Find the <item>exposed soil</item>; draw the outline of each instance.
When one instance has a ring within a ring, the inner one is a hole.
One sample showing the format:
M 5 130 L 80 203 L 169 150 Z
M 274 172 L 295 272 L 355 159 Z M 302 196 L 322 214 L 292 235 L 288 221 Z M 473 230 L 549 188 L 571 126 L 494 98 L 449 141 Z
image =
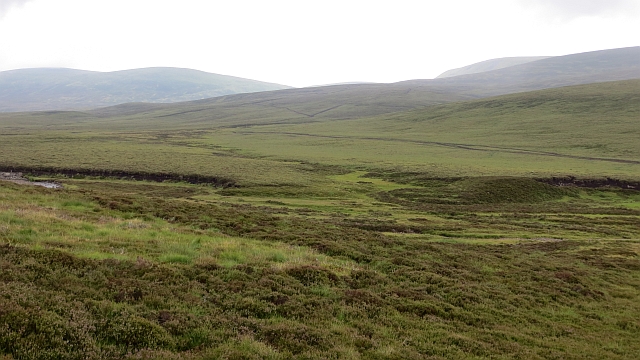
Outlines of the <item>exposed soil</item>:
M 188 175 L 165 173 L 127 172 L 128 171 L 111 170 L 73 169 L 46 167 L 33 168 L 17 166 L 4 167 L 6 174 L 12 174 L 20 173 L 21 178 L 23 173 L 35 176 L 52 175 L 62 176 L 75 178 L 86 177 L 92 177 L 111 178 L 133 180 L 140 180 L 157 182 L 174 181 L 185 182 L 193 184 L 207 184 L 225 188 L 237 186 L 234 180 L 227 178 L 194 174 Z M 27 180 L 23 178 L 15 180 Z
M 640 182 L 629 181 L 609 178 L 599 179 L 580 179 L 570 176 L 565 177 L 557 177 L 541 179 L 535 179 L 538 181 L 557 186 L 571 186 L 587 188 L 593 188 L 614 187 L 624 189 L 640 190 Z

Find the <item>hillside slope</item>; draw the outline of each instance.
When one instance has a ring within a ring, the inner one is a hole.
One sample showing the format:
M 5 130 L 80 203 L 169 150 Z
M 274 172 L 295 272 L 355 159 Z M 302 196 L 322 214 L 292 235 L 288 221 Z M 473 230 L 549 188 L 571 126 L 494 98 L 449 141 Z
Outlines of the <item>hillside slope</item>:
M 421 109 L 347 121 L 281 126 L 269 131 L 324 136 L 340 136 L 344 138 L 365 139 L 440 147 L 450 147 L 475 151 L 526 153 L 534 156 L 608 158 L 619 162 L 640 165 L 640 147 L 637 140 L 640 136 L 640 79 L 573 86 L 507 95 L 472 101 L 446 104 Z
M 187 69 L 173 68 L 147 68 L 104 73 L 61 68 L 35 68 L 0 72 L 0 112 L 50 110 L 88 109 L 132 102 L 168 103 L 194 100 L 231 94 L 285 89 L 287 86 Z
M 409 83 L 441 85 L 452 87 L 460 87 L 462 92 L 482 97 L 565 86 L 640 78 L 640 46 L 624 48 L 589 52 L 549 58 L 497 70 L 442 79 L 409 81 Z
M 4 163 L 24 166 L 85 167 L 89 164 L 95 169 L 128 170 L 143 168 L 150 172 L 171 171 L 181 168 L 187 173 L 232 177 L 250 182 L 270 182 L 267 172 L 277 179 L 285 170 L 279 169 L 274 162 L 304 162 L 346 166 L 362 166 L 372 169 L 405 169 L 409 171 L 428 171 L 439 176 L 484 175 L 581 175 L 636 179 L 640 176 L 640 129 L 637 121 L 640 116 L 640 79 L 543 90 L 448 104 L 349 119 L 333 117 L 339 109 L 305 115 L 264 103 L 227 103 L 222 99 L 203 100 L 206 104 L 191 103 L 192 107 L 147 109 L 136 113 L 97 116 L 79 112 L 0 114 L 0 149 Z M 49 142 L 52 133 L 65 133 L 64 141 Z M 145 104 L 131 104 L 129 111 L 145 108 Z
M 253 123 L 301 121 L 305 122 L 329 119 L 348 119 L 404 111 L 436 104 L 481 98 L 512 93 L 583 84 L 640 78 L 640 47 L 633 47 L 577 54 L 540 60 L 529 63 L 482 73 L 430 80 L 414 80 L 388 84 L 351 84 L 228 95 L 213 98 L 213 90 L 179 95 L 185 97 L 209 98 L 196 101 L 158 105 L 130 104 L 92 111 L 92 115 L 105 116 L 155 116 L 178 121 L 203 120 L 214 124 L 223 119 L 229 125 Z M 145 86 L 153 88 L 156 93 L 154 100 L 146 100 L 137 95 L 139 90 L 146 90 L 144 86 L 136 88 L 123 86 L 132 91 L 103 99 L 107 104 L 91 106 L 79 105 L 91 99 L 83 94 L 78 94 L 78 86 L 55 86 L 33 96 L 44 97 L 59 93 L 66 94 L 67 102 L 74 102 L 78 108 L 94 108 L 126 102 L 170 102 L 159 90 L 161 86 L 149 80 Z M 5 104 L 5 110 L 0 107 L 0 111 L 9 111 L 6 107 L 37 109 L 62 109 L 50 103 L 32 103 L 28 92 L 8 91 L 6 86 L 0 88 L 0 104 Z M 95 91 L 106 94 L 101 87 L 96 87 Z M 245 88 L 246 92 L 259 90 L 255 88 Z M 126 97 L 127 101 L 119 101 Z M 7 103 L 9 98 L 15 99 Z
M 404 111 L 439 104 L 542 89 L 610 81 L 634 79 L 640 78 L 640 47 L 634 47 L 577 54 L 546 59 L 502 69 L 481 73 L 434 80 L 417 80 L 388 84 L 360 84 L 327 86 L 250 94 L 233 95 L 186 103 L 173 104 L 151 108 L 145 105 L 127 106 L 96 110 L 93 114 L 103 116 L 139 115 L 145 117 L 163 117 L 166 121 L 188 123 L 194 121 L 212 125 L 237 125 L 291 122 L 313 122 L 335 119 L 350 119 Z
M 549 58 L 545 56 L 537 56 L 535 57 L 511 57 L 492 59 L 476 63 L 466 66 L 449 70 L 436 77 L 436 79 L 448 78 L 456 76 L 473 74 L 478 73 L 496 70 L 522 64 L 544 59 Z

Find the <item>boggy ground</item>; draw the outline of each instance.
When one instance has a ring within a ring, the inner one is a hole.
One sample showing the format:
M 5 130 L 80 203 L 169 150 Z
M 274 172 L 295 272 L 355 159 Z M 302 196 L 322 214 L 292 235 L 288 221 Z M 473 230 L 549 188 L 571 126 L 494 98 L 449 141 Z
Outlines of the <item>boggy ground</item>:
M 42 186 L 48 188 L 61 188 L 60 184 L 53 182 L 32 182 L 22 176 L 24 175 L 20 172 L 0 172 L 0 181 L 6 181 L 21 185 L 27 185 Z
M 57 179 L 66 185 L 64 190 L 41 189 L 0 182 L 0 325 L 0 352 L 10 359 L 197 358 L 373 358 L 384 359 L 417 358 L 596 358 L 631 359 L 640 357 L 640 309 L 640 225 L 639 192 L 632 189 L 558 187 L 524 178 L 462 178 L 434 179 L 426 175 L 325 171 L 327 179 L 318 190 L 289 188 L 283 191 L 262 185 L 228 188 L 178 183 L 113 180 L 107 178 Z
M 337 109 L 336 99 L 294 108 L 299 114 L 267 104 L 230 105 L 213 111 L 175 111 L 91 114 L 61 112 L 0 115 L 0 169 L 30 170 L 32 176 L 48 176 L 65 185 L 62 191 L 0 183 L 0 357 L 21 359 L 222 358 L 322 359 L 581 358 L 640 359 L 640 242 L 640 180 L 637 80 L 565 88 L 424 108 L 371 118 L 380 103 Z

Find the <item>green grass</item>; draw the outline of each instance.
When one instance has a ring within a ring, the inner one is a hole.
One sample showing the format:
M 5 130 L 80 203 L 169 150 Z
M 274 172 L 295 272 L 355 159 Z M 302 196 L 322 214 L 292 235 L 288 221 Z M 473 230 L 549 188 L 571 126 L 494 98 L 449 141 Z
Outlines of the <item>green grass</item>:
M 512 356 L 579 358 L 585 350 L 597 357 L 635 358 L 640 352 L 634 341 L 638 327 L 639 213 L 622 205 L 637 197 L 634 191 L 560 189 L 541 184 L 528 189 L 532 194 L 551 190 L 550 194 L 531 198 L 520 188 L 533 180 L 514 178 L 425 179 L 414 175 L 366 174 L 361 171 L 342 175 L 327 174 L 319 193 L 340 191 L 343 197 L 281 198 L 266 204 L 271 192 L 237 201 L 224 190 L 200 185 L 115 180 L 61 179 L 67 190 L 53 190 L 2 183 L 0 187 L 0 226 L 3 298 L 3 329 L 0 350 L 17 358 L 29 358 L 30 348 L 55 357 L 120 358 L 128 353 L 158 358 L 236 356 L 381 358 Z M 505 185 L 498 197 L 486 197 L 486 181 Z M 392 197 L 399 190 L 427 193 L 421 199 Z M 466 191 L 469 196 L 458 201 L 442 201 Z M 504 198 L 501 194 L 515 191 L 516 198 Z M 303 202 L 315 212 L 300 211 Z M 52 295 L 63 301 L 47 302 Z M 33 302 L 20 301 L 27 295 Z
M 239 146 L 254 154 L 269 155 L 279 158 L 296 158 L 347 166 L 357 164 L 362 166 L 428 172 L 434 176 L 505 175 L 545 176 L 570 174 L 584 176 L 638 177 L 640 149 L 636 140 L 639 135 L 636 120 L 640 114 L 637 79 L 631 81 L 589 85 L 504 96 L 492 99 L 436 106 L 423 109 L 383 116 L 342 121 L 323 121 L 306 124 L 276 125 L 221 131 L 203 137 L 202 142 Z M 614 160 L 632 161 L 620 164 Z
M 3 191 L 0 195 L 0 220 L 3 224 L 3 240 L 9 244 L 41 248 L 56 248 L 71 251 L 77 256 L 85 258 L 113 258 L 134 260 L 140 257 L 161 262 L 190 264 L 205 261 L 219 261 L 227 265 L 235 265 L 247 263 L 272 263 L 277 269 L 313 259 L 339 272 L 342 267 L 350 268 L 354 266 L 336 261 L 303 247 L 295 247 L 266 243 L 251 239 L 241 239 L 227 236 L 216 231 L 207 231 L 177 227 L 163 220 L 150 221 L 131 216 L 131 212 L 120 214 L 116 218 L 100 209 L 99 204 L 84 200 L 71 200 L 57 201 L 43 197 L 28 197 L 28 205 L 18 205 L 26 200 L 18 187 L 13 190 Z
M 509 95 L 483 100 L 442 105 L 374 117 L 324 118 L 311 121 L 303 120 L 279 121 L 290 118 L 278 108 L 272 113 L 259 107 L 246 114 L 244 106 L 226 104 L 225 120 L 212 118 L 208 106 L 224 104 L 190 105 L 204 107 L 202 111 L 187 112 L 168 122 L 161 114 L 147 113 L 122 117 L 92 118 L 86 114 L 77 118 L 63 114 L 1 114 L 0 118 L 3 130 L 0 139 L 3 166 L 46 167 L 91 170 L 109 170 L 156 173 L 195 174 L 228 178 L 247 185 L 264 185 L 282 188 L 291 185 L 300 189 L 326 179 L 319 177 L 315 164 L 339 166 L 362 171 L 380 170 L 424 172 L 436 177 L 467 176 L 517 176 L 540 177 L 552 176 L 607 177 L 634 179 L 640 174 L 637 119 L 640 114 L 637 79 Z M 47 132 L 40 130 L 46 123 Z
M 5 184 L 0 185 L 2 299 L 0 350 L 17 358 L 29 358 L 33 351 L 55 357 L 84 358 L 117 358 L 135 355 L 157 358 L 195 357 L 235 357 L 374 358 L 474 357 L 581 358 L 581 354 L 611 358 L 635 358 L 640 352 L 637 346 L 640 251 L 639 240 L 545 240 L 533 227 L 523 231 L 531 238 L 494 238 L 470 237 L 468 227 L 447 230 L 458 237 L 443 238 L 436 235 L 389 233 L 364 229 L 376 219 L 375 215 L 352 224 L 329 216 L 314 219 L 253 206 L 219 202 L 205 205 L 175 195 L 197 185 L 68 180 L 77 187 L 73 190 L 50 190 Z M 456 223 L 466 214 L 503 220 L 487 226 L 500 231 L 521 221 L 521 216 L 502 214 L 512 205 L 500 204 L 494 215 L 473 211 L 458 203 L 456 216 L 443 212 L 430 217 Z M 581 232 L 571 227 L 590 224 L 594 220 L 572 213 L 583 208 L 583 204 L 554 213 L 563 228 L 550 231 L 555 236 Z M 601 227 L 613 223 L 620 227 L 630 214 L 608 215 Z M 606 203 L 598 203 L 602 214 L 617 209 L 608 195 Z M 578 193 L 571 201 L 592 201 L 593 194 Z M 154 197 L 160 187 L 166 191 L 166 201 Z M 82 204 L 98 210 L 89 212 L 71 204 Z M 345 176 L 345 183 L 353 183 L 353 177 Z M 540 211 L 554 202 L 541 203 Z M 24 234 L 32 237 L 16 242 Z M 409 214 L 410 207 L 398 209 Z
M 634 186 L 640 178 L 639 164 L 609 160 L 636 160 L 637 82 L 620 82 L 537 92 L 428 108 L 381 117 L 338 120 L 327 112 L 317 122 L 258 126 L 275 121 L 295 123 L 275 110 L 234 113 L 230 103 L 217 121 L 203 113 L 164 118 L 144 114 L 89 119 L 59 114 L 0 115 L 2 165 L 32 169 L 38 180 L 54 179 L 65 186 L 57 190 L 0 182 L 0 356 L 19 359 L 44 358 L 112 359 L 123 358 L 317 358 L 419 358 L 596 358 L 633 359 L 639 357 L 640 305 L 640 189 L 608 187 L 585 188 L 553 185 L 539 180 L 555 176 L 576 176 L 578 180 L 620 178 Z M 596 139 L 605 146 L 573 146 Z M 606 116 L 611 129 L 603 131 L 602 116 Z

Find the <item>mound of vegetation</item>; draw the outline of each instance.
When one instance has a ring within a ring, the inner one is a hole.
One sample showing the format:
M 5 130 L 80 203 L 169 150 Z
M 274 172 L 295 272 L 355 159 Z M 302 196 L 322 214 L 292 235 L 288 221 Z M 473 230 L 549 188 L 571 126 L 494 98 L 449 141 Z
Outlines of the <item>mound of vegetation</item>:
M 598 247 L 598 251 L 580 250 L 577 243 L 548 243 L 514 247 L 467 247 L 438 244 L 394 256 L 385 271 L 355 270 L 343 277 L 310 264 L 277 271 L 259 264 L 239 265 L 227 268 L 209 264 L 190 266 L 166 265 L 144 260 L 130 261 L 81 259 L 57 250 L 29 250 L 19 247 L 3 246 L 0 250 L 3 265 L 0 322 L 0 350 L 19 359 L 39 358 L 96 359 L 131 357 L 172 358 L 178 356 L 205 358 L 227 357 L 244 358 L 323 358 L 334 357 L 411 358 L 485 356 L 501 354 L 505 356 L 568 357 L 588 349 L 590 354 L 611 358 L 633 358 L 640 350 L 632 345 L 640 329 L 632 302 L 637 296 L 633 274 L 640 269 L 637 259 L 615 260 L 602 255 L 621 254 L 628 245 Z M 607 343 L 612 336 L 627 343 L 622 347 Z M 603 336 L 599 342 L 584 341 L 596 332 Z M 424 263 L 416 251 L 425 251 L 432 260 Z M 612 312 L 611 307 L 628 306 L 625 313 Z
M 638 297 L 640 262 L 637 241 L 563 241 L 555 240 L 478 244 L 434 242 L 421 238 L 392 236 L 341 221 L 304 218 L 294 214 L 246 205 L 210 204 L 193 201 L 194 194 L 213 190 L 182 184 L 135 184 L 66 180 L 78 189 L 51 190 L 0 183 L 0 353 L 15 359 L 226 358 L 318 359 L 333 358 L 364 358 L 397 359 L 504 357 L 551 358 L 581 358 L 580 354 L 617 359 L 634 358 L 640 355 L 637 339 L 640 330 Z M 570 218 L 562 226 L 578 226 L 577 218 Z M 501 229 L 508 223 L 502 222 L 490 225 Z M 518 223 L 527 218 L 520 216 L 511 221 Z
M 412 203 L 417 205 L 432 204 L 455 204 L 462 205 L 485 204 L 520 203 L 536 203 L 561 199 L 566 196 L 575 196 L 575 191 L 571 188 L 555 186 L 527 178 L 512 178 L 486 177 L 455 179 L 430 179 L 414 174 L 410 174 L 404 177 L 396 177 L 395 179 L 409 184 L 419 185 L 419 187 L 402 188 L 379 194 L 379 199 L 402 204 Z
M 557 187 L 526 178 L 479 178 L 477 179 L 467 179 L 461 182 L 460 186 L 466 189 L 460 194 L 464 202 L 469 203 L 535 203 L 544 201 L 557 200 L 565 196 L 573 195 L 575 193 L 570 189 Z

